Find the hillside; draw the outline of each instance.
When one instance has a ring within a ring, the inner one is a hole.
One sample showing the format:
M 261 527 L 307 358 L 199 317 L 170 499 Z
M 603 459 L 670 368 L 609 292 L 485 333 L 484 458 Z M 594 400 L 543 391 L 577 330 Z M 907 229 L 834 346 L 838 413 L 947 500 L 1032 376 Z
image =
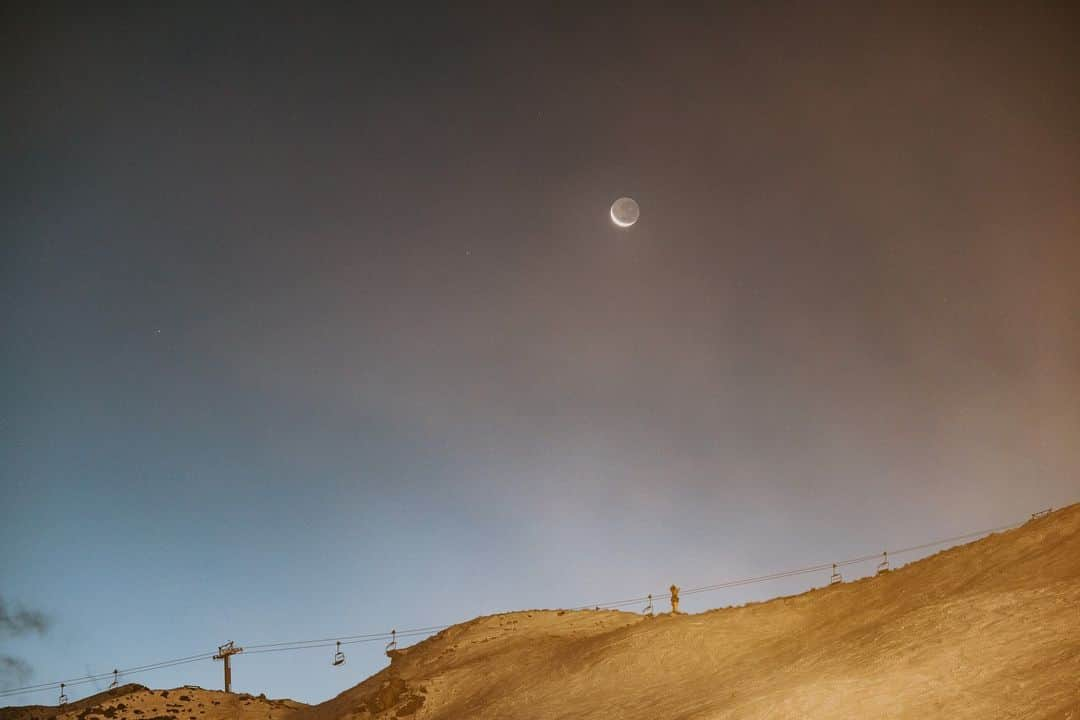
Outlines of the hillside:
M 219 720 L 226 718 L 233 720 L 283 720 L 308 706 L 289 700 L 269 700 L 264 697 L 207 690 L 191 687 L 162 690 L 153 690 L 137 684 L 128 684 L 67 704 L 60 713 L 55 706 L 25 706 L 0 709 L 0 720 Z
M 325 720 L 507 718 L 732 718 L 1080 718 L 1080 505 L 1074 505 L 1013 530 L 945 551 L 892 572 L 772 601 L 690 615 L 646 617 L 617 611 L 526 611 L 479 618 L 448 629 L 421 643 L 393 654 L 389 667 L 335 698 L 316 706 L 199 690 L 152 691 L 133 685 L 65 707 L 63 712 L 41 706 L 0 710 L 0 720 L 266 720 Z

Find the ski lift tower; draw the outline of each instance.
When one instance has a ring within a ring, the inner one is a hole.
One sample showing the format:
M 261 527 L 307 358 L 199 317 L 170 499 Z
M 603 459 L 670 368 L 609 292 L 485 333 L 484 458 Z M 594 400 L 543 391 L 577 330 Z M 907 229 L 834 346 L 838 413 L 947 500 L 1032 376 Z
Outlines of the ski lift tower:
M 230 660 L 231 656 L 243 652 L 243 647 L 236 647 L 233 641 L 232 641 L 218 647 L 218 654 L 213 656 L 213 660 L 223 660 L 224 664 L 224 688 L 227 693 L 231 692 L 231 671 Z

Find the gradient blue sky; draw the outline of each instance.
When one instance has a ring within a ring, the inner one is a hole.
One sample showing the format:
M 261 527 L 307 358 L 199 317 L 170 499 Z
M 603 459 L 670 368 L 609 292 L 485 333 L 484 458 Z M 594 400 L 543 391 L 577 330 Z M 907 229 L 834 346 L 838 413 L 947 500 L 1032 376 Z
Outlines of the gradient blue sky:
M 331 636 L 446 623 L 506 609 L 574 606 L 828 561 L 1019 520 L 1080 497 L 1080 183 L 1073 16 L 1061 9 L 966 12 L 874 3 L 802 8 L 747 2 L 692 12 L 594 5 L 442 12 L 406 5 L 346 13 L 241 9 L 105 11 L 9 8 L 0 35 L 5 112 L 0 120 L 3 356 L 0 360 L 0 598 L 54 619 L 47 634 L 0 635 L 0 654 L 24 659 L 33 676 L 0 679 L 0 687 L 43 682 L 245 643 Z M 352 648 L 346 668 L 331 670 L 328 650 L 237 658 L 236 689 L 318 702 L 352 685 L 386 663 L 376 645 Z M 690 611 L 823 584 L 827 576 L 687 598 Z M 220 685 L 220 665 L 208 661 L 131 679 L 155 685 Z M 627 232 L 611 226 L 607 206 L 622 194 L 638 198 L 642 220 Z M 55 700 L 50 694 L 6 698 L 11 704 Z

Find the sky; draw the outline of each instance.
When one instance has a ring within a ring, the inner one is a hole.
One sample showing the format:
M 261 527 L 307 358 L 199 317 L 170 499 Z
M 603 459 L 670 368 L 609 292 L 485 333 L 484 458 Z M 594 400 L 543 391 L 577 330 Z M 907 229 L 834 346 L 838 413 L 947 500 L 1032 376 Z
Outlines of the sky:
M 797 4 L 711 3 L 692 9 L 590 3 L 448 7 L 358 4 L 348 11 L 186 4 L 181 8 L 7 7 L 0 31 L 0 323 L 0 690 L 243 645 L 447 624 L 502 610 L 587 605 L 853 557 L 1022 520 L 1034 511 L 1080 501 L 1080 100 L 1073 15 L 1063 7 L 963 10 L 908 3 Z M 326 700 L 386 665 L 379 644 L 350 646 L 346 666 L 332 669 L 329 649 L 235 657 L 235 689 L 312 702 Z M 827 582 L 829 573 L 685 598 L 691 612 L 798 591 Z M 221 665 L 208 660 L 128 678 L 151 686 L 221 686 Z M 641 205 L 638 224 L 621 230 L 607 216 L 612 201 L 626 194 Z M 56 702 L 52 691 L 3 698 L 6 703 Z

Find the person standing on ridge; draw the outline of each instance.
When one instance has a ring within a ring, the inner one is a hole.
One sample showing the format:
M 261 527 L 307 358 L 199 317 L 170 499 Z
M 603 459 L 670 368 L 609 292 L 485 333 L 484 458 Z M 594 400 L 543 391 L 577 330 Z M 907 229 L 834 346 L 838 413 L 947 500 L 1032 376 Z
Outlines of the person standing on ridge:
M 678 603 L 679 605 L 679 588 L 673 584 L 670 588 L 670 596 L 672 611 L 672 615 L 679 614 Z

